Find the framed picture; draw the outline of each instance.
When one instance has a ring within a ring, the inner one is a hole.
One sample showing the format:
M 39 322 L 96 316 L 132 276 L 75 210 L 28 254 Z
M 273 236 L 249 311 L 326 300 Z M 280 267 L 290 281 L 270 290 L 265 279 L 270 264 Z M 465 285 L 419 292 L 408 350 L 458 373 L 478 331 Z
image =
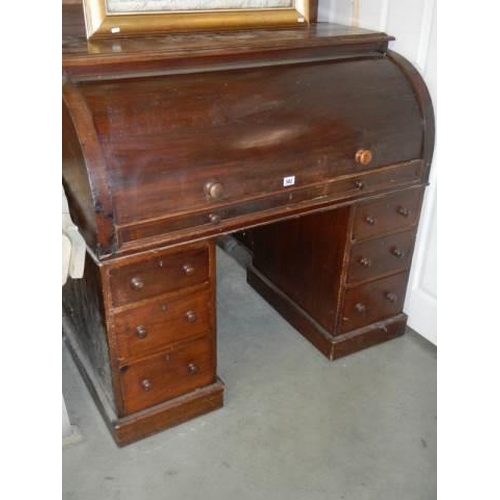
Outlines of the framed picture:
M 158 33 L 232 29 L 290 27 L 306 26 L 310 23 L 311 7 L 318 0 L 83 0 L 87 38 L 109 37 Z

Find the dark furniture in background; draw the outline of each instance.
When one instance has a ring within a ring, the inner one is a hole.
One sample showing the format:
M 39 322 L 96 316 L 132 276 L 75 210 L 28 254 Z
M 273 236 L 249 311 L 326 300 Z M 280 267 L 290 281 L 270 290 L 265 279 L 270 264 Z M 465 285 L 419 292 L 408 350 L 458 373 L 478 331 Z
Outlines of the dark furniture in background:
M 403 334 L 407 320 L 402 310 L 420 210 L 433 150 L 434 120 L 429 94 L 419 74 L 405 59 L 388 49 L 389 35 L 339 25 L 315 24 L 305 29 L 179 34 L 86 42 L 80 5 L 63 7 L 63 181 L 73 219 L 87 242 L 88 252 L 84 279 L 68 281 L 63 290 L 63 322 L 66 340 L 118 445 L 123 445 L 222 406 L 223 386 L 216 373 L 215 240 L 218 235 L 244 230 L 254 260 L 248 271 L 248 282 L 330 360 Z

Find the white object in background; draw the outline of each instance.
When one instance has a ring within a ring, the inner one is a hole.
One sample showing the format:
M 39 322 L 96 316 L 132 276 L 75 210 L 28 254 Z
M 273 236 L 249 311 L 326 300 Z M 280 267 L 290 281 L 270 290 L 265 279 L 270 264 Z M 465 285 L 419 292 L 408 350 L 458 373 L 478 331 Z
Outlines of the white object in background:
M 81 278 L 83 275 L 86 251 L 86 247 L 85 242 L 79 232 L 77 227 L 73 222 L 70 216 L 68 204 L 63 187 L 62 192 L 62 286 L 66 283 L 68 275 L 72 278 Z

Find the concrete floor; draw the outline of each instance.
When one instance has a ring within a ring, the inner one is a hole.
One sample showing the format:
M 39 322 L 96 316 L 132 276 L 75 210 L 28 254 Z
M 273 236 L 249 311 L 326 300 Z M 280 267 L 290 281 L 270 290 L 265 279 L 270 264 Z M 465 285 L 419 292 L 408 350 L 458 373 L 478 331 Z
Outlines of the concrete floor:
M 123 448 L 117 448 L 67 352 L 63 346 L 63 391 L 71 423 L 79 429 L 83 441 L 63 448 L 63 500 L 208 500 L 212 499 L 261 500 L 427 500 L 436 498 L 436 348 L 411 331 L 402 337 L 330 363 L 263 301 L 245 282 L 245 270 L 231 257 L 218 249 L 218 373 L 226 385 L 224 408 Z M 241 257 L 239 247 L 232 254 Z

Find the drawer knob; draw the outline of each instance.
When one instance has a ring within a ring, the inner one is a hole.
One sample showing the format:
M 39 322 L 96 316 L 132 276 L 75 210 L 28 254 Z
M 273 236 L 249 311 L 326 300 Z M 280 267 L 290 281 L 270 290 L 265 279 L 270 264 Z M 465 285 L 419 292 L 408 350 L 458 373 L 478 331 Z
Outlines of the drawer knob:
M 366 166 L 367 165 L 372 161 L 372 156 L 373 158 L 372 151 L 368 150 L 361 149 L 357 151 L 355 155 L 355 159 L 356 163 Z
M 224 193 L 224 185 L 220 182 L 212 181 L 208 181 L 205 185 L 204 189 L 206 194 L 209 199 L 221 199 Z
M 209 221 L 213 224 L 218 224 L 221 222 L 221 218 L 220 215 L 216 214 L 209 214 Z
M 364 313 L 366 311 L 366 307 L 364 304 L 360 303 L 356 303 L 354 306 L 355 311 L 360 314 Z
M 133 289 L 138 290 L 139 290 L 143 289 L 144 285 L 144 283 L 141 278 L 137 277 L 133 277 L 130 281 L 130 283 Z
M 136 329 L 136 333 L 137 337 L 142 339 L 146 337 L 147 333 L 147 332 L 146 328 L 142 325 L 138 325 Z
M 376 218 L 372 216 L 367 216 L 366 218 L 365 216 L 365 221 L 370 225 L 375 225 L 376 221 Z
M 188 373 L 192 375 L 196 374 L 198 372 L 198 368 L 197 367 L 194 363 L 190 363 L 187 368 L 188 369 Z
M 369 267 L 373 264 L 372 263 L 370 259 L 366 257 L 363 257 L 358 260 L 358 262 L 359 264 L 365 267 Z
M 365 185 L 363 181 L 359 180 L 356 180 L 355 183 L 355 187 L 360 190 L 364 189 Z
M 398 258 L 402 258 L 405 254 L 404 251 L 396 247 L 394 247 L 391 251 L 391 252 L 394 256 Z
M 152 384 L 150 380 L 149 379 L 145 379 L 141 381 L 141 385 L 143 389 L 143 390 L 147 391 L 151 390 L 152 386 Z
M 194 311 L 190 310 L 186 312 L 185 316 L 186 320 L 190 323 L 192 323 L 196 322 L 197 318 L 196 314 Z
M 405 218 L 409 216 L 410 212 L 408 209 L 400 206 L 399 208 L 398 206 L 397 213 Z
M 186 264 L 183 266 L 183 270 L 186 276 L 192 276 L 195 272 L 195 267 L 190 264 Z
M 397 301 L 397 295 L 395 293 L 391 292 L 387 292 L 385 295 L 385 297 L 388 301 L 393 303 Z

